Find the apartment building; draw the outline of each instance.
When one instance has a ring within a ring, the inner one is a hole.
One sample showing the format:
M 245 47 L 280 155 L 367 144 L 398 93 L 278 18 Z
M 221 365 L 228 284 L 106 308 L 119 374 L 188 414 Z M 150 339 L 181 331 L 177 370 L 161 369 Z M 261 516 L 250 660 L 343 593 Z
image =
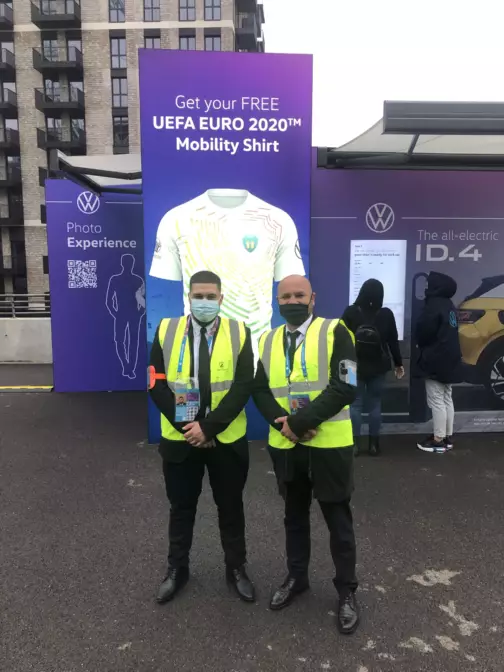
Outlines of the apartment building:
M 49 151 L 58 149 L 70 155 L 140 152 L 138 57 L 138 48 L 161 48 L 191 50 L 264 51 L 262 3 L 252 0 L 0 0 L 0 293 L 40 294 L 48 291 L 48 270 L 44 181 L 47 175 Z

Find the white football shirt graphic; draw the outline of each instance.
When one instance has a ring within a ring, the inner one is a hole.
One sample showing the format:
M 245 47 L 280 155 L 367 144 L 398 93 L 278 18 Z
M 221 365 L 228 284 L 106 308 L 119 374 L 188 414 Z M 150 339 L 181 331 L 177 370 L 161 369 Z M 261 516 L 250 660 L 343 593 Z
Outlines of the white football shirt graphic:
M 150 275 L 162 279 L 183 281 L 185 309 L 189 312 L 187 295 L 191 276 L 202 269 L 215 272 L 222 279 L 224 299 L 221 314 L 226 317 L 244 321 L 250 328 L 255 341 L 270 327 L 272 314 L 272 283 L 293 274 L 304 275 L 305 271 L 300 252 L 296 225 L 288 214 L 243 190 L 213 189 L 167 212 L 160 221 Z

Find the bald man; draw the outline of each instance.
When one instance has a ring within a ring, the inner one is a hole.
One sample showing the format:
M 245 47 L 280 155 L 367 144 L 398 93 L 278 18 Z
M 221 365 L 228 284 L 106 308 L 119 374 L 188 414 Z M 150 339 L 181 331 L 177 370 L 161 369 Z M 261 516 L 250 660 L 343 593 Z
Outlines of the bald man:
M 359 624 L 359 612 L 355 594 L 358 585 L 356 577 L 356 549 L 350 501 L 353 488 L 353 439 L 349 408 L 356 395 L 356 359 L 353 337 L 342 321 L 314 317 L 315 295 L 307 278 L 300 276 L 289 276 L 280 283 L 278 289 L 279 310 L 286 324 L 261 336 L 259 347 L 260 358 L 255 379 L 254 399 L 258 408 L 270 425 L 268 446 L 285 506 L 286 551 L 288 576 L 269 602 L 271 610 L 279 610 L 289 605 L 295 597 L 309 588 L 308 569 L 310 557 L 310 510 L 313 497 L 317 499 L 330 532 L 330 548 L 336 571 L 334 584 L 338 592 L 337 627 L 342 634 L 354 634 Z

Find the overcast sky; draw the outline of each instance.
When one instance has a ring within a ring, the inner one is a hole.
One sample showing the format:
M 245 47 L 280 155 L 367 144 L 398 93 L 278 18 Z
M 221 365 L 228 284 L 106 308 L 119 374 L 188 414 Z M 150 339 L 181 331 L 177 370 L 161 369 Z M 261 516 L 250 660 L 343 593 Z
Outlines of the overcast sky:
M 420 0 L 263 0 L 266 23 L 264 28 L 267 52 L 314 54 L 314 97 L 313 144 L 338 146 L 360 134 L 381 118 L 383 100 L 471 100 L 504 101 L 504 3 L 500 0 Z

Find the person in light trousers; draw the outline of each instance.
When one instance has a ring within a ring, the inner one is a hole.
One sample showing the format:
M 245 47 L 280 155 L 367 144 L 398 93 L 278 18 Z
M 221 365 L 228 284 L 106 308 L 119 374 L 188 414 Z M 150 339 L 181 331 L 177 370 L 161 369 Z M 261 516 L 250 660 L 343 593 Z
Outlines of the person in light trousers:
M 453 447 L 454 417 L 455 413 L 452 395 L 452 385 L 463 381 L 462 357 L 459 338 L 457 314 L 452 298 L 456 294 L 457 285 L 454 279 L 449 276 L 436 272 L 431 272 L 428 277 L 424 308 L 418 319 L 415 330 L 418 351 L 417 371 L 425 380 L 427 403 L 432 412 L 433 420 L 433 435 L 416 445 L 423 451 L 442 454 Z

